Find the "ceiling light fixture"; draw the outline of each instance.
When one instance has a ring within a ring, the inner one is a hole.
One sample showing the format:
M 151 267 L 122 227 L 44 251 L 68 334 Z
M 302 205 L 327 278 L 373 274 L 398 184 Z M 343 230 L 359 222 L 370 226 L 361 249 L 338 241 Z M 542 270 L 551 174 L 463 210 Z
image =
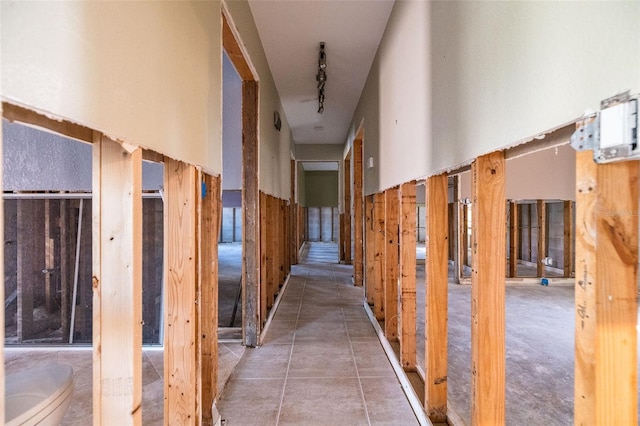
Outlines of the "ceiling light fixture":
M 316 76 L 317 85 L 318 93 L 318 100 L 319 104 L 318 113 L 322 114 L 324 110 L 324 103 L 325 97 L 324 92 L 325 84 L 327 79 L 326 68 L 327 67 L 326 60 L 326 55 L 324 50 L 325 46 L 325 42 L 320 42 L 320 48 L 318 60 L 318 72 Z

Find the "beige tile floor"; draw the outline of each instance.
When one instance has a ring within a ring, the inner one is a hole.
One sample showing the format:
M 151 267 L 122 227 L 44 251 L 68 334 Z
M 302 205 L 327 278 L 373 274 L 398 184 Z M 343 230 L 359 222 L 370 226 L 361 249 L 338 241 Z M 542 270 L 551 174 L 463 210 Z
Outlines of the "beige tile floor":
M 323 425 L 332 424 L 355 425 L 416 425 L 417 421 L 363 308 L 363 290 L 351 284 L 352 267 L 325 263 L 307 263 L 293 267 L 291 277 L 262 346 L 254 349 L 247 349 L 219 400 L 218 407 L 226 426 L 247 425 Z M 323 245 L 309 245 L 305 260 L 321 262 L 327 259 Z
M 9 374 L 26 368 L 55 363 L 67 364 L 73 367 L 74 373 L 74 390 L 73 399 L 62 423 L 63 426 L 84 426 L 92 423 L 92 353 L 91 348 L 77 349 L 21 349 L 7 348 L 5 352 L 5 373 Z M 164 354 L 161 348 L 155 349 L 143 349 L 143 393 L 142 416 L 144 425 L 163 425 L 163 360 Z M 220 392 L 244 352 L 244 347 L 239 343 L 226 343 L 219 345 L 219 379 L 218 388 Z

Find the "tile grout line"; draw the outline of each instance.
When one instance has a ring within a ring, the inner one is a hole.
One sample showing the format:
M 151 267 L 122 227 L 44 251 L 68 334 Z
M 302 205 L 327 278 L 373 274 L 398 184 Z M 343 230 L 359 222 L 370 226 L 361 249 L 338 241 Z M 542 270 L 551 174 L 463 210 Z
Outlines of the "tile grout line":
M 358 380 L 358 384 L 360 391 L 361 398 L 363 403 L 366 417 L 368 426 L 371 426 L 371 421 L 366 400 L 359 371 L 358 364 L 356 358 L 352 340 L 351 339 L 345 314 L 345 308 L 341 306 L 341 310 L 343 317 L 344 324 L 352 355 L 352 357 L 356 371 L 356 375 Z M 332 264 L 332 270 L 334 273 L 334 284 L 337 284 L 335 277 L 335 270 Z
M 307 279 L 309 272 L 308 268 L 305 268 L 306 272 L 300 299 L 297 317 L 293 332 L 293 335 L 287 368 L 284 379 L 283 387 L 280 402 L 276 419 L 276 426 L 278 426 L 280 419 L 288 378 L 296 338 L 296 332 L 298 325 L 301 310 L 304 297 L 304 292 L 306 287 Z

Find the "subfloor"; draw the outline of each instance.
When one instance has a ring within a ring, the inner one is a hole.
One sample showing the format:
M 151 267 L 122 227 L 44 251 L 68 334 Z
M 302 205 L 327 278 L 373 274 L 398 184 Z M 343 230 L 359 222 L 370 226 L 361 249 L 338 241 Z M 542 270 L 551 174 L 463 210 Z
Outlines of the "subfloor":
M 5 371 L 7 375 L 20 370 L 54 363 L 67 364 L 73 367 L 74 375 L 74 391 L 72 401 L 61 425 L 66 426 L 84 426 L 92 423 L 92 352 L 91 347 L 85 348 L 60 349 L 31 348 L 5 348 L 4 352 L 5 360 Z M 164 392 L 163 381 L 163 360 L 164 354 L 161 348 L 143 349 L 143 360 L 142 419 L 144 425 L 163 425 Z M 219 344 L 219 371 L 218 389 L 219 393 L 243 354 L 245 348 L 239 343 Z
M 290 278 L 261 347 L 253 349 L 248 348 L 218 402 L 218 408 L 227 426 L 246 425 L 324 425 L 331 424 L 354 425 L 416 425 L 417 421 L 363 307 L 364 290 L 352 285 L 352 267 L 322 262 L 325 258 L 337 262 L 337 245 L 324 243 L 307 243 L 301 264 L 293 266 Z

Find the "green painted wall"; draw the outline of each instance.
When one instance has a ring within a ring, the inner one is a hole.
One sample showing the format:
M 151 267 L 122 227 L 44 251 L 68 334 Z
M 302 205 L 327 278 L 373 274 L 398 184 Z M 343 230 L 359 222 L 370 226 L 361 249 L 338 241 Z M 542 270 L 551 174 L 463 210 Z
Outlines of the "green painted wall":
M 305 205 L 311 207 L 338 207 L 338 171 L 305 171 Z

